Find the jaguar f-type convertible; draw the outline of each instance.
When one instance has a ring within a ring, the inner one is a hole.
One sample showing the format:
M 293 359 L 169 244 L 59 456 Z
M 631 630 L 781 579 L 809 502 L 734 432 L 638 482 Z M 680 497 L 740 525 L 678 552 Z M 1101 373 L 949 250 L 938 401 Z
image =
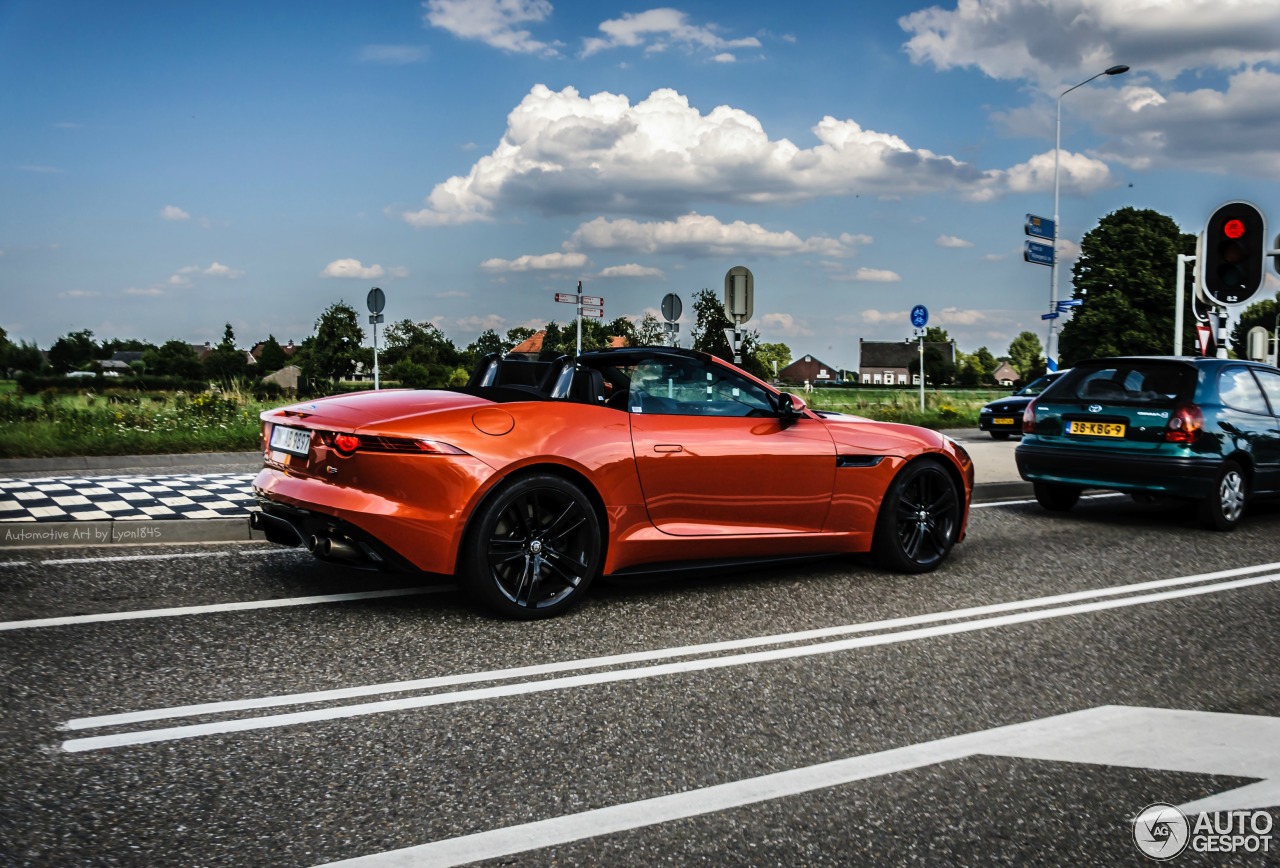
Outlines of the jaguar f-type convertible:
M 558 614 L 576 603 L 596 577 L 866 552 L 887 569 L 916 574 L 939 566 L 965 532 L 973 480 L 972 461 L 960 445 L 930 429 L 811 410 L 800 400 L 711 355 L 671 347 L 609 349 L 546 361 L 491 356 L 483 359 L 465 387 L 437 390 L 386 390 L 327 397 L 262 413 L 264 466 L 253 484 L 262 509 L 251 515 L 251 525 L 277 544 L 304 545 L 317 557 L 356 565 L 452 575 L 477 601 L 508 617 L 535 618 Z

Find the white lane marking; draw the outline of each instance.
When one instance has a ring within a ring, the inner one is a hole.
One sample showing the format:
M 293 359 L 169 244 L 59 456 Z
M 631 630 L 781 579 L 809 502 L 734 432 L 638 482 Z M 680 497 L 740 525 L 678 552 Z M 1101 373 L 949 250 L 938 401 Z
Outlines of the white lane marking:
M 1099 707 L 682 792 L 547 819 L 324 864 L 330 868 L 406 868 L 417 866 L 440 868 L 499 858 L 811 792 L 904 771 L 980 755 L 1036 759 L 1046 755 L 1062 761 L 1184 771 L 1184 764 L 1170 765 L 1164 758 L 1182 753 L 1187 745 L 1203 747 L 1223 745 L 1225 731 L 1235 753 L 1225 765 L 1213 751 L 1191 764 L 1203 773 L 1251 777 L 1278 772 L 1274 747 L 1280 737 L 1280 719 L 1245 715 L 1115 706 Z M 1265 769 L 1241 768 L 1239 760 L 1256 756 L 1258 744 L 1272 746 Z M 1220 809 L 1199 807 L 1202 802 L 1186 806 L 1199 811 Z M 1264 797 L 1257 805 L 1270 806 Z
M 301 606 L 370 599 L 437 593 L 452 590 L 453 586 L 422 586 L 407 588 L 278 599 L 118 612 L 0 622 L 0 631 L 132 620 Z
M 298 549 L 282 548 L 248 552 L 221 551 L 112 556 L 82 558 L 46 559 L 39 562 L 43 565 L 68 565 L 155 560 L 245 556 L 261 553 L 270 554 L 299 554 Z
M 26 561 L 4 561 L 0 563 L 0 567 L 5 567 L 28 566 L 30 562 Z
M 389 693 L 396 693 L 544 675 L 793 643 L 956 620 L 1161 589 L 1280 569 L 1278 562 L 1208 573 L 1056 595 L 934 613 L 758 637 L 595 657 L 495 670 L 267 697 L 206 703 L 74 719 L 59 726 L 60 730 L 81 730 L 219 713 L 233 713 L 246 710 L 335 701 Z
M 307 711 L 130 732 L 63 741 L 62 750 L 75 752 L 277 727 L 574 688 L 829 654 L 853 649 L 899 643 L 1171 600 L 1213 593 L 1280 581 L 1280 573 L 1118 599 L 1075 605 L 837 641 L 719 657 L 698 659 L 631 669 L 615 670 L 506 685 Z
M 972 509 L 999 507 L 1017 505 L 1039 504 L 1036 499 L 1022 499 L 1020 500 L 1004 500 L 970 504 Z M 1105 494 L 1084 495 L 1079 499 L 1086 500 L 1127 497 L 1127 495 L 1119 493 L 1109 493 Z

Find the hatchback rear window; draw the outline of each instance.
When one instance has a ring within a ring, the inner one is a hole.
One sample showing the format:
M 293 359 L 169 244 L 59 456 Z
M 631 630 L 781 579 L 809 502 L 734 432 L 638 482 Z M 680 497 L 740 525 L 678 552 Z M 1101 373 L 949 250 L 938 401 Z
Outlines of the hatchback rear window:
M 1188 366 L 1139 360 L 1098 367 L 1078 367 L 1067 376 L 1059 387 L 1053 390 L 1053 397 L 1105 403 L 1171 404 L 1189 399 L 1194 391 L 1196 380 L 1196 371 Z

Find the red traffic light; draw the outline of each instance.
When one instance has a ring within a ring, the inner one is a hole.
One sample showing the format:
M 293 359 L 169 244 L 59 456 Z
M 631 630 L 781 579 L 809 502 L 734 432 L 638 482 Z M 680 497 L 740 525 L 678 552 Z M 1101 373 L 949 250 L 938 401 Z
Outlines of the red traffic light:
M 1202 293 L 1212 303 L 1225 306 L 1244 304 L 1257 292 L 1263 283 L 1266 252 L 1266 221 L 1260 209 L 1251 203 L 1238 200 L 1221 204 L 1208 220 L 1202 233 L 1197 258 L 1197 271 Z
M 1246 230 L 1244 222 L 1239 219 L 1230 219 L 1225 222 L 1222 229 L 1223 234 L 1232 239 L 1237 239 L 1241 237 L 1245 234 Z

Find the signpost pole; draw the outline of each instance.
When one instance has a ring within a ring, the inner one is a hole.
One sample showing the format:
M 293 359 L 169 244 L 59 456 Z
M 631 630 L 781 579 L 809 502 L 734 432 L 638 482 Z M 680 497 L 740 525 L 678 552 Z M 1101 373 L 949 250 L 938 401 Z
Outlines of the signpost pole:
M 379 287 L 373 287 L 367 295 L 367 306 L 370 313 L 369 321 L 373 328 L 374 378 L 374 391 L 380 390 L 380 377 L 378 347 L 378 324 L 384 321 L 383 311 L 385 304 L 385 293 Z
M 923 415 L 925 407 L 925 380 L 924 357 L 924 330 L 919 330 L 919 350 L 920 384 L 920 410 Z
M 582 349 L 582 307 L 581 303 L 582 287 L 582 280 L 577 281 L 577 292 L 579 300 L 577 307 L 577 328 L 576 351 L 575 356 L 581 355 Z
M 1184 322 L 1186 264 L 1196 262 L 1196 257 L 1178 253 L 1177 258 L 1176 293 L 1174 337 L 1174 356 L 1182 356 L 1182 349 Z

